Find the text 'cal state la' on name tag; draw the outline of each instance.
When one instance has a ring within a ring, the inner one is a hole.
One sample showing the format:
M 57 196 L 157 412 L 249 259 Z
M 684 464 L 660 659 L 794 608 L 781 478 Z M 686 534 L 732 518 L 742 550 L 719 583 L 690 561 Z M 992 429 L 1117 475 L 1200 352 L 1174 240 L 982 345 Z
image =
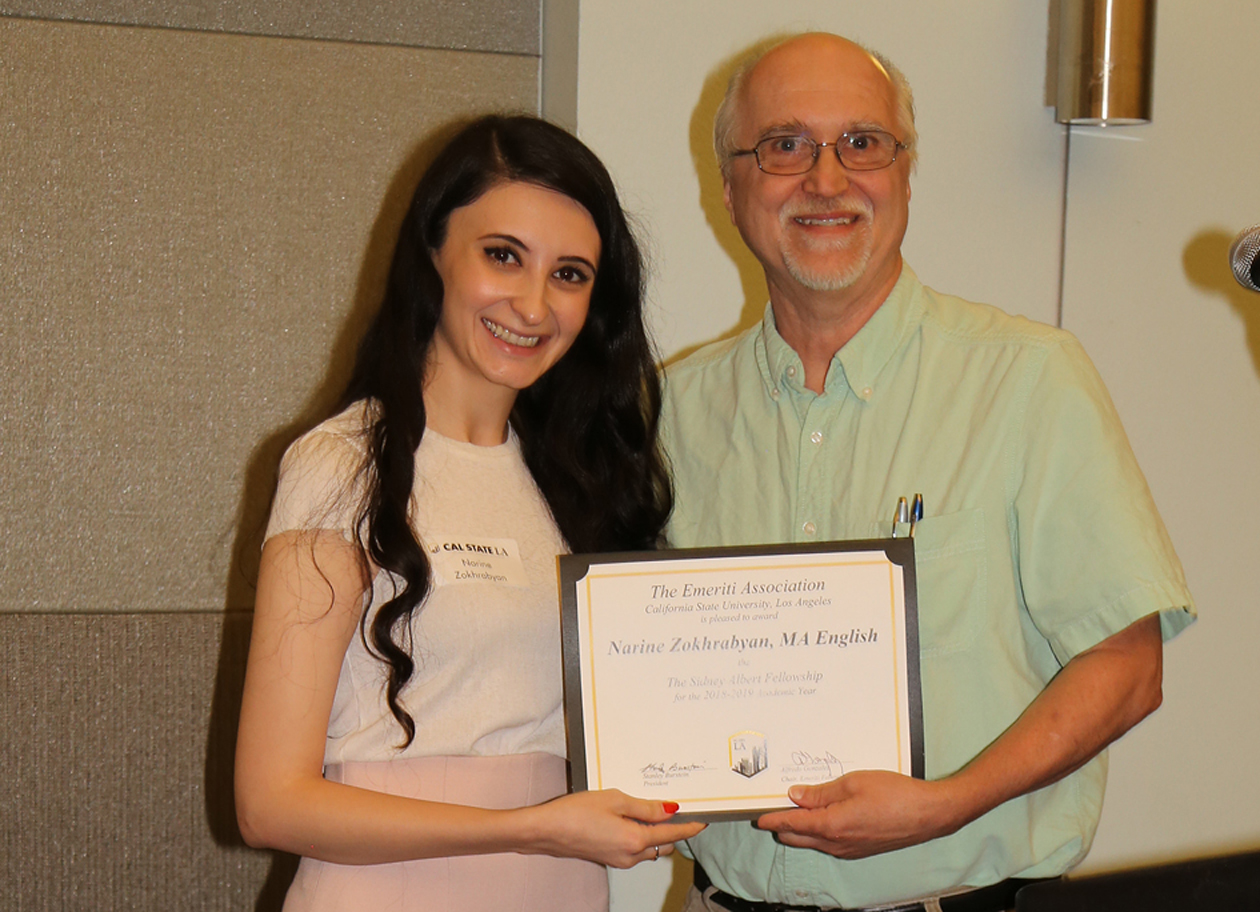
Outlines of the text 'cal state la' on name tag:
M 425 536 L 435 585 L 455 585 L 463 583 L 484 582 L 522 588 L 528 587 L 529 583 L 516 540 L 510 539 L 478 538 L 439 534 Z

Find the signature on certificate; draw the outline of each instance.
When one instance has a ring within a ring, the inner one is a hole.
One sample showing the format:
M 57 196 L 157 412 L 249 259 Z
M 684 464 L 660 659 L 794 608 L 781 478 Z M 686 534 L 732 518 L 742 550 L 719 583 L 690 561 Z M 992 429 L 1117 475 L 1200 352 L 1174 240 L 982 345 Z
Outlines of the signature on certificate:
M 652 762 L 642 767 L 640 771 L 642 775 L 646 777 L 676 775 L 684 775 L 688 773 L 707 769 L 706 765 L 699 763 L 680 763 Z
M 791 761 L 793 765 L 807 767 L 826 766 L 828 776 L 834 778 L 845 774 L 844 764 L 830 751 L 826 751 L 820 755 L 802 750 L 796 750 L 791 753 Z

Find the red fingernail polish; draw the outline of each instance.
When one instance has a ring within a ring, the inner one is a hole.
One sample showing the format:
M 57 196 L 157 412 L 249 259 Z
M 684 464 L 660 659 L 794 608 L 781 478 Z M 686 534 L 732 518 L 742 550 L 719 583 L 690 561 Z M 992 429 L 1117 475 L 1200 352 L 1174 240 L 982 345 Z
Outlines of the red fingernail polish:
M 665 811 L 670 814 L 674 814 L 679 810 L 680 806 L 677 802 L 663 802 L 663 806 Z

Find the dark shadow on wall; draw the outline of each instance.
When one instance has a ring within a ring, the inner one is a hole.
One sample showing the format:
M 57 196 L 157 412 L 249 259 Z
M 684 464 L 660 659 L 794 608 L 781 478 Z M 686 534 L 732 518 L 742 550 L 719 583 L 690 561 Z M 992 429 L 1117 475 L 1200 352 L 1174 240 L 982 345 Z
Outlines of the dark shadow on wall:
M 672 867 L 672 879 L 661 908 L 661 912 L 680 912 L 684 909 L 688 893 L 694 879 L 694 867 L 692 862 L 676 852 L 671 855 Z
M 264 533 L 282 454 L 297 437 L 334 412 L 351 374 L 359 341 L 379 306 L 399 229 L 417 182 L 432 159 L 466 121 L 459 120 L 434 131 L 413 149 L 390 183 L 370 234 L 358 275 L 354 300 L 331 345 L 327 370 L 295 418 L 257 443 L 249 458 L 234 528 L 215 690 L 212 700 L 205 766 L 206 817 L 215 843 L 226 848 L 245 846 L 236 822 L 233 783 L 233 766 L 253 605 Z M 255 912 L 278 912 L 297 867 L 297 857 L 273 851 L 271 867 L 255 903 Z
M 1222 297 L 1242 320 L 1254 370 L 1260 375 L 1260 293 L 1244 288 L 1238 284 L 1230 268 L 1229 252 L 1234 236 L 1221 229 L 1207 229 L 1195 235 L 1183 250 L 1182 263 L 1186 275 L 1194 287 L 1215 293 Z
M 689 146 L 700 189 L 698 202 L 709 226 L 722 249 L 731 259 L 737 268 L 744 300 L 737 323 L 716 339 L 729 338 L 760 322 L 768 296 L 762 267 L 744 244 L 737 230 L 731 222 L 724 203 L 722 178 L 713 151 L 713 127 L 714 117 L 725 94 L 727 85 L 742 61 L 756 55 L 789 35 L 785 33 L 773 35 L 723 60 L 706 77 L 689 123 Z M 667 360 L 667 364 L 680 360 L 693 352 L 705 342 L 682 350 Z

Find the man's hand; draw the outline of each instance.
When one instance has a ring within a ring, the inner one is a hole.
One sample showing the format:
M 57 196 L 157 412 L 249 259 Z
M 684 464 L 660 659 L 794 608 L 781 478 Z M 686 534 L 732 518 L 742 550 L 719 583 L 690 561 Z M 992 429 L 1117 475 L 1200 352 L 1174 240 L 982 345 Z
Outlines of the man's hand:
M 928 782 L 885 771 L 858 771 L 816 786 L 794 786 L 788 796 L 800 808 L 763 815 L 756 823 L 759 828 L 776 832 L 780 841 L 789 846 L 815 849 L 844 859 L 857 859 L 917 844 L 954 831 L 965 821 L 955 821 L 947 781 Z
M 1149 615 L 1073 658 L 1008 729 L 958 773 L 937 781 L 921 781 L 890 772 L 858 771 L 820 785 L 792 787 L 788 795 L 800 808 L 764 815 L 758 821 L 759 828 L 775 831 L 785 845 L 812 848 L 843 858 L 856 859 L 928 841 L 949 834 L 1006 801 L 1051 784 L 1079 768 L 1160 705 L 1162 673 L 1162 641 L 1158 615 Z

